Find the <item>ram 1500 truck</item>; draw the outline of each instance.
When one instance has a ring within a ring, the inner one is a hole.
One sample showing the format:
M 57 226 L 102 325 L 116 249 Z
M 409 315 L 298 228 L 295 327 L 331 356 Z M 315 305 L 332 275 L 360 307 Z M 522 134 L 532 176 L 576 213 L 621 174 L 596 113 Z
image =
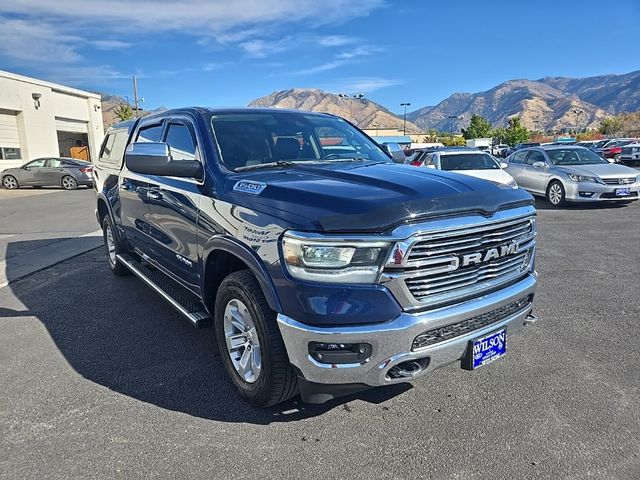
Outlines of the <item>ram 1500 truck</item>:
M 365 388 L 412 381 L 443 365 L 458 362 L 466 369 L 479 368 L 506 354 L 507 339 L 535 320 L 531 310 L 538 275 L 534 270 L 536 221 L 532 197 L 523 190 L 453 173 L 395 164 L 373 140 L 350 123 L 333 115 L 270 109 L 220 109 L 190 108 L 165 111 L 109 128 L 94 170 L 98 220 L 103 229 L 108 265 L 115 275 L 135 274 L 197 327 L 214 325 L 221 361 L 240 394 L 255 406 L 274 405 L 300 393 L 305 401 L 319 402 Z

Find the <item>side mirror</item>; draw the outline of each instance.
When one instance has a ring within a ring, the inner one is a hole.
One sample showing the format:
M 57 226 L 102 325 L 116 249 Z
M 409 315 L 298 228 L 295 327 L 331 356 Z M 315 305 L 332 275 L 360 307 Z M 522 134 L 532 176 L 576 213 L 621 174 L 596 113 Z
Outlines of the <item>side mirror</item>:
M 508 167 L 508 163 L 504 162 L 500 162 L 500 166 L 503 170 L 504 169 Z
M 174 161 L 171 155 L 170 148 L 166 143 L 160 142 L 136 142 L 128 145 L 125 155 L 125 163 L 128 169 L 134 172 L 142 174 L 191 178 L 201 178 L 202 174 L 202 167 L 200 162 L 196 160 L 186 160 Z
M 546 163 L 541 161 L 536 161 L 532 163 L 532 166 L 536 168 L 544 168 L 546 167 Z

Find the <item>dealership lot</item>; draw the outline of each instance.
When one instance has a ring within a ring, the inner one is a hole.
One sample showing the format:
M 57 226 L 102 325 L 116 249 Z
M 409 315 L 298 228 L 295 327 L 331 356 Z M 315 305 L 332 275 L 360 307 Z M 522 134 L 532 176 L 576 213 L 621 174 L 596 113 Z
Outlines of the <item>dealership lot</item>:
M 293 401 L 274 409 L 256 410 L 237 399 L 214 352 L 213 330 L 194 330 L 136 278 L 115 278 L 109 273 L 101 250 L 93 250 L 37 272 L 0 289 L 0 478 L 134 477 L 283 478 L 289 477 L 464 478 L 637 478 L 640 474 L 640 401 L 639 397 L 640 287 L 640 205 L 555 209 L 539 200 L 539 285 L 535 310 L 540 320 L 521 336 L 508 339 L 508 355 L 501 361 L 472 373 L 450 365 L 408 387 L 375 390 L 318 407 Z M 34 193 L 21 199 L 39 203 L 42 230 L 53 228 L 53 210 L 65 204 L 80 222 L 41 241 L 95 230 L 91 192 Z M 2 225 L 6 251 L 24 252 L 21 239 Z

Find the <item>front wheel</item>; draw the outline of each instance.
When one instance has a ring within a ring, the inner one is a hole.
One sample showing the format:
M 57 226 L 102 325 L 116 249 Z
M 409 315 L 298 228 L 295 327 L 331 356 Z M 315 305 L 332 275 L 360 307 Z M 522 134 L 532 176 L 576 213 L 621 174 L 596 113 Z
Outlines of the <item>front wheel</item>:
M 561 182 L 557 181 L 552 181 L 548 187 L 547 192 L 547 200 L 555 207 L 559 207 L 565 204 L 565 190 Z
M 289 362 L 285 346 L 277 325 L 276 314 L 269 306 L 257 280 L 250 270 L 243 270 L 231 274 L 222 281 L 217 293 L 215 305 L 215 326 L 218 349 L 226 371 L 241 396 L 254 406 L 267 407 L 283 402 L 297 394 L 298 390 L 297 377 Z
M 2 180 L 2 184 L 5 189 L 17 189 L 19 185 L 17 180 L 14 176 L 10 175 L 6 175 Z

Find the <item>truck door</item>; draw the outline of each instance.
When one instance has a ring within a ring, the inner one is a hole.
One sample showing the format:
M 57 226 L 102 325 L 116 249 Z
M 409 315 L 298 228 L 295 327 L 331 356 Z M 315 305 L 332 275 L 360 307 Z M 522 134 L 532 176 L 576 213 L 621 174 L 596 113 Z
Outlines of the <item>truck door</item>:
M 198 238 L 197 217 L 203 185 L 202 180 L 160 176 L 150 176 L 148 193 L 149 205 L 150 250 L 148 254 L 161 266 L 184 283 L 195 292 L 199 292 L 199 261 L 197 244 Z M 163 141 L 168 144 L 173 161 L 190 160 L 202 160 L 198 148 L 194 126 L 188 118 L 173 118 L 168 122 Z
M 148 176 L 133 172 L 127 169 L 126 162 L 121 171 L 119 180 L 120 216 L 125 236 L 132 246 L 146 253 L 150 245 L 149 237 L 150 233 L 149 222 L 149 201 L 148 197 L 149 183 Z M 147 125 L 142 125 L 133 141 L 140 142 L 160 142 L 162 137 L 163 122 Z

